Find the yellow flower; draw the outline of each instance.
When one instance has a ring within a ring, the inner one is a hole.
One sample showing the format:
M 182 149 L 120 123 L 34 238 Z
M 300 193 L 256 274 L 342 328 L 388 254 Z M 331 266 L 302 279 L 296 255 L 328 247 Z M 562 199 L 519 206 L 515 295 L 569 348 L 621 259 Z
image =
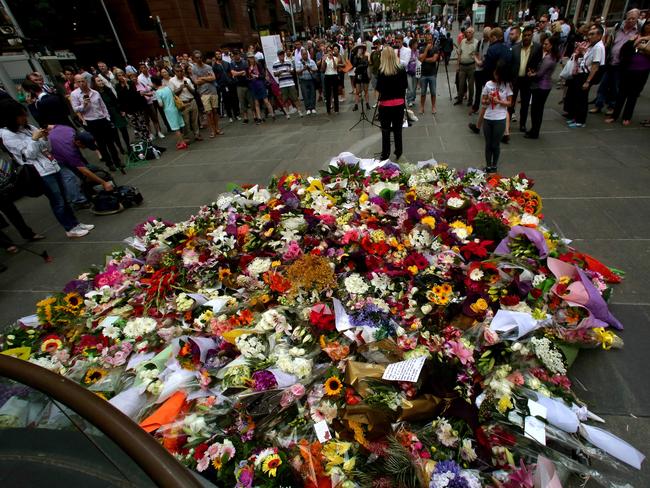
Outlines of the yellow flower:
M 91 385 L 96 383 L 102 379 L 108 374 L 108 370 L 102 368 L 96 367 L 90 367 L 87 371 L 82 381 L 87 385 Z
M 266 457 L 263 463 L 262 468 L 263 472 L 268 474 L 273 477 L 276 477 L 278 467 L 282 464 L 281 458 L 277 454 L 273 454 Z
M 613 333 L 604 329 L 603 327 L 592 328 L 594 334 L 597 341 L 602 345 L 603 349 L 608 350 L 612 348 L 614 344 L 615 340 L 617 336 Z
M 488 307 L 488 305 L 485 299 L 481 298 L 478 299 L 478 300 L 470 305 L 470 308 L 473 312 L 478 313 L 484 312 Z
M 500 413 L 504 413 L 509 409 L 513 408 L 513 405 L 510 396 L 506 395 L 501 398 L 498 403 L 497 408 Z
M 71 292 L 64 296 L 64 301 L 70 309 L 76 310 L 80 308 L 83 304 L 83 298 L 77 292 Z
M 425 224 L 426 225 L 432 229 L 434 229 L 436 225 L 436 221 L 434 217 L 430 216 L 428 216 L 421 219 L 421 223 Z
M 361 194 L 359 198 L 359 203 L 363 204 L 364 203 L 368 200 L 368 196 L 365 192 Z
M 335 376 L 331 376 L 326 380 L 324 384 L 324 388 L 326 395 L 331 396 L 336 396 L 340 394 L 343 388 L 343 385 L 339 378 Z
M 418 274 L 418 270 L 417 266 L 413 265 L 408 267 L 409 272 L 413 275 L 417 275 Z
M 317 179 L 313 179 L 315 180 L 312 180 L 310 185 L 306 189 L 306 191 L 311 193 L 312 192 L 318 191 L 322 192 L 325 190 L 321 181 Z
M 212 464 L 217 471 L 219 471 L 222 467 L 223 465 L 221 456 L 217 458 L 213 458 L 212 460 Z

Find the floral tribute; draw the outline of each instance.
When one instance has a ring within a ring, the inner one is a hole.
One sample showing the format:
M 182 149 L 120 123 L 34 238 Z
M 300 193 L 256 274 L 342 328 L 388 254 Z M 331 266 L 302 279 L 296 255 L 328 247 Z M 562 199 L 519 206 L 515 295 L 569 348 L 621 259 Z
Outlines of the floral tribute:
M 598 441 L 598 420 L 577 397 L 566 374 L 579 348 L 611 349 L 623 345 L 613 329 L 623 328 L 605 305 L 613 284 L 619 282 L 621 273 L 576 250 L 546 227 L 541 219 L 542 201 L 525 175 L 506 177 L 439 165 L 399 166 L 389 163 L 369 171 L 339 159 L 316 178 L 293 173 L 272 180 L 267 188 L 251 186 L 233 188 L 185 222 L 171 223 L 152 217 L 137 227 L 129 248 L 112 253 L 104 268 L 80 275 L 59 293 L 37 303 L 38 327 L 18 325 L 1 337 L 1 349 L 73 379 L 112 403 L 158 440 L 183 463 L 220 486 L 395 487 L 533 487 L 535 476 L 560 477 L 568 471 L 590 476 L 607 486 L 616 486 L 584 460 L 594 458 L 621 467 L 617 459 L 638 468 L 643 455 L 610 433 L 606 443 Z

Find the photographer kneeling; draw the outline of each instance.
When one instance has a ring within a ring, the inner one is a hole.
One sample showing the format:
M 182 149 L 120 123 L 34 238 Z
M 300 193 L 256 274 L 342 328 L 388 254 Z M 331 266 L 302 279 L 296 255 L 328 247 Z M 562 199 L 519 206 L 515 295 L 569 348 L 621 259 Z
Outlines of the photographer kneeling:
M 399 62 L 394 49 L 386 48 L 381 51 L 381 60 L 377 80 L 376 89 L 378 93 L 378 110 L 382 134 L 382 145 L 381 160 L 387 160 L 390 154 L 390 133 L 394 134 L 395 151 L 396 161 L 400 158 L 403 150 L 402 139 L 402 129 L 405 106 L 405 93 L 408 85 L 406 72 Z

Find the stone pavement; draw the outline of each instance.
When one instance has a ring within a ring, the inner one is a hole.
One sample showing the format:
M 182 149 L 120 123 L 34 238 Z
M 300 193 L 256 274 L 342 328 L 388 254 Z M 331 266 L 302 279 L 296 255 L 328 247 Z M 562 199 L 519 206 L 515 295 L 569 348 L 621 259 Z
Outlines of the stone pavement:
M 650 348 L 650 230 L 650 130 L 639 126 L 639 120 L 650 118 L 650 88 L 646 87 L 630 127 L 604 124 L 602 115 L 589 115 L 586 128 L 569 130 L 561 117 L 560 90 L 554 90 L 548 100 L 540 140 L 525 140 L 515 127 L 510 145 L 503 145 L 499 170 L 505 174 L 523 171 L 537 182 L 536 189 L 543 198 L 546 221 L 564 237 L 573 239 L 579 249 L 601 258 L 604 262 L 627 272 L 625 282 L 615 288 L 611 311 L 625 324 L 623 351 L 583 351 L 571 372 L 578 395 L 592 406 L 595 413 L 607 419 L 609 429 L 650 454 L 650 394 L 647 355 Z M 176 152 L 169 137 L 163 144 L 171 148 L 162 159 L 115 177 L 119 184 L 137 185 L 146 199 L 142 206 L 113 216 L 98 217 L 85 210 L 78 213 L 83 222 L 96 224 L 96 229 L 83 239 L 69 241 L 54 219 L 44 198 L 22 200 L 17 203 L 31 227 L 48 235 L 46 240 L 29 246 L 36 251 L 46 250 L 55 259 L 49 264 L 26 252 L 0 257 L 10 270 L 0 275 L 0 324 L 6 325 L 18 317 L 32 313 L 36 302 L 94 264 L 101 265 L 107 252 L 123 247 L 122 240 L 131 234 L 134 226 L 150 215 L 176 221 L 190 216 L 200 204 L 211 202 L 230 183 L 266 183 L 271 175 L 289 171 L 316 173 L 332 157 L 345 150 L 364 157 L 376 155 L 380 149 L 380 131 L 364 123 L 349 131 L 359 116 L 351 111 L 351 95 L 347 94 L 340 115 L 328 117 L 320 104 L 319 115 L 267 123 L 257 126 L 221 121 L 226 135 L 192 145 L 188 151 Z M 405 159 L 415 161 L 434 158 L 455 167 L 483 166 L 483 137 L 469 132 L 466 106 L 451 106 L 444 70 L 438 75 L 438 115 L 425 115 L 412 127 L 404 130 Z M 641 473 L 631 471 L 624 479 L 638 487 L 650 485 L 650 469 L 647 462 Z M 8 232 L 21 242 L 12 227 Z

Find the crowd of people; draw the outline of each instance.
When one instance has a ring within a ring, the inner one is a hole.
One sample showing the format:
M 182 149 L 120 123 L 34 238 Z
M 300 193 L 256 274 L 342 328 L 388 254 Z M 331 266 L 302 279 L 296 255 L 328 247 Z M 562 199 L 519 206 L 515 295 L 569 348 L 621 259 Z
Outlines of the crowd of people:
M 109 171 L 125 171 L 125 157 L 134 143 L 149 142 L 173 135 L 179 151 L 202 139 L 205 128 L 210 139 L 223 135 L 225 123 L 261 124 L 270 119 L 315 116 L 324 109 L 328 116 L 335 116 L 347 99 L 352 111 L 376 109 L 382 132 L 382 160 L 390 157 L 392 135 L 396 160 L 403 154 L 401 131 L 406 109 L 436 114 L 438 68 L 455 60 L 456 106 L 468 105 L 469 115 L 477 119 L 468 125 L 474 133 L 484 133 L 486 172 L 496 172 L 501 143 L 508 143 L 512 124 L 517 124 L 529 140 L 539 138 L 545 105 L 555 82 L 553 78 L 557 63 L 563 64 L 558 88 L 562 88 L 564 113 L 570 128 L 584 128 L 588 114 L 605 113 L 608 124 L 622 118 L 623 125 L 630 125 L 636 103 L 650 72 L 650 24 L 638 9 L 629 10 L 624 21 L 606 30 L 600 19 L 574 26 L 562 16 L 559 8 L 553 7 L 537 20 L 523 12 L 506 27 L 486 27 L 476 34 L 469 15 L 461 22 L 459 35 L 452 39 L 449 23 L 439 21 L 400 32 L 374 31 L 358 35 L 339 30 L 304 41 L 296 40 L 274 53 L 278 58 L 268 62 L 260 46 L 250 45 L 245 49 L 229 48 L 143 60 L 136 66 L 111 67 L 101 61 L 88 68 L 65 67 L 59 79 L 47 80 L 39 73 L 29 73 L 21 86 L 24 96 L 19 103 L 0 90 L 2 120 L 0 134 L 5 148 L 19 164 L 32 166 L 55 215 L 69 237 L 83 237 L 93 226 L 80 223 L 73 212 L 91 205 L 81 186 L 89 182 L 111 192 L 113 183 L 89 166 L 80 149 L 93 149 Z M 3 198 L 1 210 L 26 239 L 40 239 L 20 217 L 11 199 Z M 14 251 L 16 246 L 2 233 L 0 239 L 7 250 Z M 589 111 L 589 89 L 597 84 L 598 88 Z M 39 127 L 28 123 L 28 110 Z

